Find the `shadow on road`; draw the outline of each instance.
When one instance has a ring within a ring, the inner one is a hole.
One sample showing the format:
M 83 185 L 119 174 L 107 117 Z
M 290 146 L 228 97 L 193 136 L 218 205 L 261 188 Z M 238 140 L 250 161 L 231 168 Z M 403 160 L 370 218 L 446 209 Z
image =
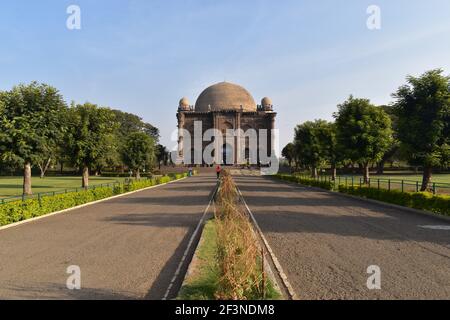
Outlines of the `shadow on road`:
M 368 202 L 363 199 L 356 199 L 348 198 L 342 195 L 294 185 L 268 177 L 264 178 L 258 178 L 246 177 L 241 179 L 236 177 L 240 189 L 243 193 L 246 201 L 257 216 L 259 222 L 263 232 L 286 233 L 306 233 L 327 234 L 383 240 L 406 241 L 429 242 L 450 247 L 450 233 L 445 230 L 429 230 L 418 227 L 419 225 L 434 224 L 449 224 L 439 219 L 408 212 L 401 209 L 391 208 Z

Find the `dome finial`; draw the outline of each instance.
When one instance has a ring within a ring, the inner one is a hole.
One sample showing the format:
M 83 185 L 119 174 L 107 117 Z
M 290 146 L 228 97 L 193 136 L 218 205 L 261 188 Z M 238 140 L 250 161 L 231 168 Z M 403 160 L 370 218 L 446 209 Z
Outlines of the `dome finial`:
M 262 105 L 263 110 L 268 111 L 274 110 L 273 109 L 273 104 L 271 99 L 267 97 L 264 97 L 261 102 L 261 107 Z

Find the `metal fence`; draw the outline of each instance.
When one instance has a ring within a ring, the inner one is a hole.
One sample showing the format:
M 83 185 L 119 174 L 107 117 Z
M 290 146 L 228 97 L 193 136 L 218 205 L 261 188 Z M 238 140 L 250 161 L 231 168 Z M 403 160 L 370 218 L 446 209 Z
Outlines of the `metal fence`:
M 0 205 L 16 201 L 25 201 L 31 199 L 37 199 L 39 200 L 46 196 L 54 196 L 60 194 L 75 193 L 88 190 L 94 190 L 100 188 L 110 188 L 114 189 L 117 187 L 128 185 L 134 181 L 139 181 L 158 178 L 164 175 L 153 175 L 150 177 L 140 179 L 130 178 L 125 179 L 124 182 L 117 181 L 90 186 L 86 188 L 80 187 L 73 188 L 69 188 L 48 192 L 44 192 L 38 193 L 31 195 L 11 196 L 11 197 L 0 198 Z
M 30 195 L 13 196 L 0 199 L 0 205 L 12 202 L 19 201 L 25 201 L 31 199 L 37 199 L 39 200 L 46 196 L 54 196 L 59 194 L 76 193 L 82 191 L 90 190 L 94 190 L 100 188 L 111 188 L 113 189 L 122 185 L 131 182 L 125 179 L 125 182 L 121 182 L 117 181 L 113 182 L 90 186 L 86 188 L 79 187 L 73 188 L 69 188 L 47 192 L 43 192 Z
M 422 181 L 413 180 L 377 178 L 373 178 L 369 179 L 368 184 L 364 184 L 364 178 L 357 176 L 337 176 L 335 181 L 333 181 L 331 176 L 322 175 L 314 178 L 308 175 L 296 175 L 306 179 L 314 179 L 319 181 L 335 183 L 336 185 L 355 186 L 359 187 L 363 186 L 367 186 L 380 189 L 395 190 L 403 192 L 420 192 Z M 443 194 L 450 195 L 450 183 L 443 183 L 433 182 L 428 185 L 427 191 L 435 194 Z

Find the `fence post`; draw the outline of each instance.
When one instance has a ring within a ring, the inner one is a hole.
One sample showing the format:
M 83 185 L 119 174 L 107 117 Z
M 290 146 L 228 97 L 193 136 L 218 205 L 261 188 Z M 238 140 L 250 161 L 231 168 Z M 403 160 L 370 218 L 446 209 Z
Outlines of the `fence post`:
M 404 191 L 404 180 L 402 180 L 401 183 L 401 190 L 403 194 Z
M 378 178 L 377 180 L 378 190 L 380 190 L 380 179 Z
M 362 178 L 359 178 L 359 186 L 361 189 L 362 185 Z
M 433 195 L 436 195 L 436 184 L 434 181 L 433 186 Z
M 416 181 L 416 192 L 419 192 L 419 183 L 420 182 Z
M 352 188 L 354 188 L 354 176 L 352 176 Z
M 388 179 L 388 191 L 391 191 L 391 179 Z
M 42 207 L 41 198 L 41 193 L 38 193 L 38 202 L 40 207 Z

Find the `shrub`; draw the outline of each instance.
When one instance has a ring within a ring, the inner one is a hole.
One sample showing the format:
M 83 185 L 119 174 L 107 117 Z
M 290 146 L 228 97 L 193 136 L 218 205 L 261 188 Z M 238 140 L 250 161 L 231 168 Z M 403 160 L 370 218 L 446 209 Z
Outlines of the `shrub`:
M 334 188 L 334 182 L 330 181 L 324 181 L 318 180 L 311 178 L 304 178 L 306 177 L 291 175 L 279 174 L 275 176 L 279 179 L 290 182 L 298 183 L 304 185 L 321 188 L 324 189 L 329 190 L 333 190 Z
M 358 186 L 349 186 L 339 185 L 339 192 L 381 201 L 417 209 L 430 211 L 438 214 L 450 216 L 450 196 L 440 195 L 435 195 L 425 192 L 413 193 L 407 192 L 403 192 L 396 190 L 378 189 L 365 186 L 360 187 Z
M 337 191 L 348 194 L 381 201 L 407 207 L 433 212 L 438 214 L 450 216 L 450 196 L 442 195 L 434 195 L 431 193 L 424 192 L 414 193 L 397 190 L 380 189 L 366 186 L 351 186 L 339 185 L 337 187 Z M 330 181 L 319 181 L 317 180 L 304 178 L 299 176 L 277 174 L 276 177 L 282 180 L 297 183 L 304 185 L 318 187 L 329 190 L 333 190 L 335 188 L 335 184 Z
M 123 184 L 115 184 L 113 188 L 107 187 L 101 187 L 84 190 L 80 192 L 74 192 L 41 197 L 30 199 L 23 201 L 15 201 L 0 205 L 0 226 L 18 222 L 50 213 L 59 211 L 84 204 L 128 192 L 138 190 L 179 179 L 187 176 L 187 174 L 178 174 L 171 176 L 165 176 L 155 179 L 145 179 Z

